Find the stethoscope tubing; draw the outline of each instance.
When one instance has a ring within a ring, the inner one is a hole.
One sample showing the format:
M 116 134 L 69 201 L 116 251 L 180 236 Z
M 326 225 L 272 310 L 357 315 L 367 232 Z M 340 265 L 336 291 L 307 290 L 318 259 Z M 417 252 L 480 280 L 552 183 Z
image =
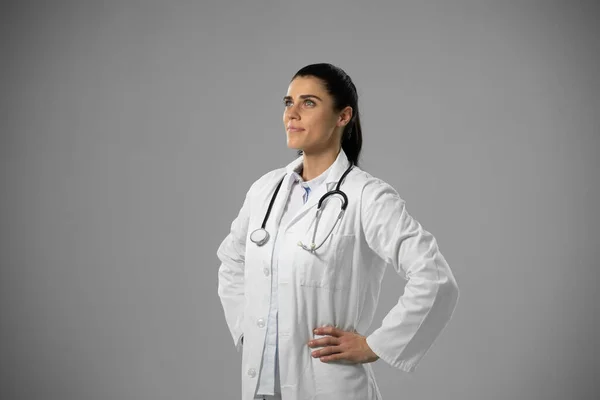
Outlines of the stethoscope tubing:
M 308 251 L 313 252 L 322 246 L 333 230 L 343 215 L 348 205 L 348 197 L 344 192 L 340 190 L 341 185 L 347 175 L 355 165 L 351 164 L 338 181 L 335 189 L 326 193 L 319 199 L 316 218 L 315 227 L 313 234 L 311 246 L 309 247 L 299 242 L 298 245 Z M 323 242 L 318 246 L 315 245 L 316 233 L 322 210 L 323 201 L 329 197 L 336 194 L 341 195 L 343 199 L 340 213 L 337 218 L 333 226 Z M 271 199 L 266 213 L 262 223 L 261 228 L 254 230 L 250 236 L 250 240 L 259 246 L 264 245 L 268 241 L 270 236 L 268 232 L 265 228 L 275 200 L 285 177 L 285 175 L 279 182 Z M 252 236 L 259 231 L 263 231 L 265 236 L 261 239 L 253 239 Z

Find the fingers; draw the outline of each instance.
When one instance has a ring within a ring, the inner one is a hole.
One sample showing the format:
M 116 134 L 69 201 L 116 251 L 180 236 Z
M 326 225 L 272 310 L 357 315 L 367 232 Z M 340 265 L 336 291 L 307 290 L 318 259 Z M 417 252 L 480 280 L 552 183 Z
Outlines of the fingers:
M 339 345 L 340 343 L 340 339 L 336 337 L 330 336 L 326 336 L 318 339 L 314 339 L 308 342 L 308 346 L 311 347 L 321 347 L 329 345 Z
M 343 336 L 347 335 L 353 337 L 357 335 L 356 331 L 348 331 L 348 332 L 333 326 L 324 326 L 313 330 L 314 334 L 323 335 L 330 335 L 317 339 L 313 339 L 308 342 L 308 346 L 312 348 L 317 347 L 321 347 L 323 348 L 311 352 L 312 358 L 319 358 L 321 362 L 326 362 L 339 360 L 343 361 L 344 360 L 353 362 L 352 357 L 347 351 L 347 346 L 341 344 L 344 340 Z
M 312 357 L 317 358 L 321 358 L 322 361 L 324 361 L 325 356 L 329 356 L 333 354 L 341 354 L 342 352 L 341 348 L 338 346 L 329 346 L 318 350 L 316 350 L 311 353 Z
M 336 353 L 342 350 L 339 347 L 340 339 L 336 337 L 330 336 L 326 336 L 321 338 L 312 340 L 308 342 L 308 346 L 312 348 L 317 347 L 322 347 L 322 348 L 311 352 L 311 355 L 316 358 L 335 353 Z
M 324 327 L 315 328 L 313 332 L 316 334 L 322 334 L 329 335 L 337 337 L 341 336 L 346 332 L 333 326 L 326 326 Z
M 337 361 L 350 361 L 352 364 L 352 360 L 351 360 L 342 352 L 338 352 L 340 353 L 336 353 L 326 356 L 324 356 L 320 357 L 320 361 L 324 362 Z

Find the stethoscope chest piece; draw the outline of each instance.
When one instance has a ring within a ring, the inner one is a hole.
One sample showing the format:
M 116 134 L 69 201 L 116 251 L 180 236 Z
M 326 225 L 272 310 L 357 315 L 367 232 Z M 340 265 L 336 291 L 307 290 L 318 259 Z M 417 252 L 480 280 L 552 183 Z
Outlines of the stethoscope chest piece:
M 260 228 L 253 231 L 250 236 L 250 240 L 259 246 L 262 246 L 268 242 L 269 237 L 269 233 L 263 228 Z

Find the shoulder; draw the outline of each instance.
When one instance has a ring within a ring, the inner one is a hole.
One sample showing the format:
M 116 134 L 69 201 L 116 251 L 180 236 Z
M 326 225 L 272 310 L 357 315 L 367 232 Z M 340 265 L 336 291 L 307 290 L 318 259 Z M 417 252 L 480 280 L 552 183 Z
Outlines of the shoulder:
M 265 173 L 253 182 L 248 191 L 248 195 L 252 196 L 256 193 L 261 193 L 264 189 L 268 188 L 273 185 L 275 180 L 282 177 L 285 173 L 286 169 L 284 167 L 280 167 L 269 171 Z
M 395 188 L 387 182 L 355 166 L 356 171 L 353 178 L 360 189 L 361 197 L 361 204 L 368 206 L 373 204 L 375 202 L 385 201 L 389 199 L 392 199 L 396 201 L 404 202 Z

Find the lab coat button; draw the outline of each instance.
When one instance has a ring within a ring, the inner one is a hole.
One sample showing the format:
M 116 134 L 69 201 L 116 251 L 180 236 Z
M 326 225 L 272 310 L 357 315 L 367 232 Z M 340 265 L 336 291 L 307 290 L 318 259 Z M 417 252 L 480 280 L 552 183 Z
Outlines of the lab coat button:
M 256 375 L 256 370 L 252 368 L 251 367 L 248 371 L 248 375 L 252 378 L 254 378 Z
M 265 267 L 263 270 L 263 272 L 265 276 L 269 276 L 270 272 L 268 268 Z
M 257 325 L 258 327 L 263 328 L 265 326 L 265 322 L 263 318 L 259 318 L 257 321 Z

